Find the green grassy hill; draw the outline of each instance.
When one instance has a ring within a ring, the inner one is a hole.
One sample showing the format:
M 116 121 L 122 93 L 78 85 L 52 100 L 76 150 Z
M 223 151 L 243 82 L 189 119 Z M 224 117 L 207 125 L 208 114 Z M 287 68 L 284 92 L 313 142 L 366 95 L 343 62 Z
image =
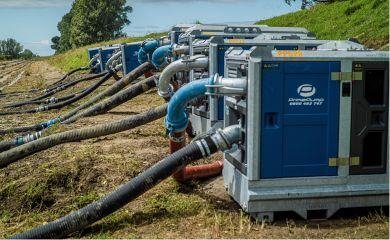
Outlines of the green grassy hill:
M 371 48 L 384 50 L 389 48 L 389 4 L 388 0 L 344 0 L 329 4 L 319 4 L 312 8 L 288 14 L 257 22 L 257 24 L 265 24 L 271 26 L 304 27 L 315 33 L 318 39 L 337 39 L 344 40 L 352 37 L 357 39 L 362 43 Z M 49 63 L 65 72 L 83 65 L 86 65 L 88 61 L 87 52 L 88 48 L 118 43 L 140 41 L 152 37 L 160 37 L 167 34 L 165 33 L 149 34 L 143 37 L 124 38 L 111 41 L 98 43 L 69 51 L 65 53 L 54 56 L 48 59 Z
M 345 0 L 329 4 L 320 4 L 310 9 L 296 12 L 257 22 L 257 24 L 265 24 L 270 26 L 297 27 L 304 27 L 316 34 L 319 39 L 339 39 L 344 40 L 352 37 L 356 38 L 362 43 L 369 47 L 379 49 L 388 49 L 389 41 L 389 4 L 388 0 Z
M 128 43 L 140 41 L 144 40 L 148 38 L 153 38 L 162 37 L 168 33 L 156 33 L 154 34 L 149 34 L 145 36 L 141 37 L 132 37 L 122 38 L 110 41 L 97 43 L 92 45 L 85 46 L 81 48 L 74 49 L 61 54 L 56 55 L 52 57 L 48 58 L 48 62 L 62 71 L 65 72 L 79 67 L 88 64 L 88 57 L 87 50 L 90 48 L 101 46 L 116 44 L 121 43 Z

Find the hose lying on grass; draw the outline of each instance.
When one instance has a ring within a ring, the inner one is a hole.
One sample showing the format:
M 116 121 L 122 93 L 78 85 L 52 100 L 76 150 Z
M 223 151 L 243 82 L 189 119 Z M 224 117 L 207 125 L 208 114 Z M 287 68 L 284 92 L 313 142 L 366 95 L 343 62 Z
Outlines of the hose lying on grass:
M 50 85 L 51 86 L 57 85 L 58 84 L 62 82 L 67 78 L 73 74 L 77 72 L 90 69 L 89 65 L 84 67 L 80 67 L 72 70 L 68 72 L 64 75 L 57 81 Z
M 3 115 L 12 115 L 30 113 L 35 113 L 47 111 L 55 109 L 60 109 L 71 104 L 76 102 L 92 93 L 94 91 L 101 85 L 112 77 L 112 76 L 118 69 L 114 70 L 111 70 L 102 78 L 97 82 L 93 84 L 80 94 L 73 97 L 72 98 L 62 102 L 48 105 L 43 105 L 33 109 L 22 110 L 18 111 L 2 112 L 0 112 L 0 116 Z
M 42 91 L 44 89 L 30 89 L 32 90 L 20 91 L 11 92 L 7 92 L 1 93 L 0 91 L 0 96 L 17 96 L 25 94 L 30 94 Z
M 79 118 L 93 116 L 105 113 L 114 108 L 153 88 L 156 87 L 156 83 L 159 79 L 159 75 L 155 75 L 137 83 L 130 87 L 119 92 L 108 99 L 96 104 L 85 110 L 62 122 L 64 124 L 68 124 L 74 122 Z
M 141 195 L 159 183 L 187 165 L 203 158 L 207 157 L 220 150 L 225 151 L 231 148 L 235 144 L 239 142 L 241 133 L 240 127 L 236 125 L 218 131 L 211 136 L 207 136 L 190 144 L 165 158 L 143 172 L 103 198 L 84 207 L 66 216 L 54 221 L 17 235 L 10 237 L 13 239 L 61 238 L 68 236 L 73 233 L 83 229 L 95 222 L 113 213 Z
M 51 87 L 47 87 L 45 90 L 46 93 L 49 92 L 57 90 L 57 92 L 64 90 L 81 82 L 91 80 L 100 77 L 104 76 L 107 72 L 108 71 L 103 71 L 103 72 L 95 74 L 90 74 L 79 79 L 76 79 L 66 83 L 62 83 L 55 85 Z
M 12 103 L 8 103 L 5 107 L 6 108 L 12 108 L 27 105 L 34 104 L 34 102 L 47 98 L 57 93 L 67 89 L 81 82 L 86 81 L 92 80 L 97 78 L 102 77 L 108 73 L 106 72 L 101 72 L 103 73 L 96 74 L 89 76 L 84 77 L 70 82 L 59 86 L 53 89 L 46 89 L 44 94 L 40 96 L 34 98 L 30 100 L 19 102 Z
M 0 130 L 0 135 L 11 133 L 17 133 L 33 131 L 38 131 L 46 128 L 58 122 L 63 121 L 71 117 L 79 112 L 79 111 L 89 107 L 102 99 L 113 95 L 119 91 L 124 88 L 132 82 L 137 79 L 145 73 L 150 71 L 154 69 L 154 67 L 150 62 L 146 62 L 135 69 L 129 73 L 120 80 L 116 82 L 111 86 L 85 103 L 63 115 L 45 122 L 40 123 L 28 126 L 20 127 L 13 128 Z
M 118 92 L 137 79 L 145 73 L 150 71 L 154 69 L 154 67 L 151 63 L 147 62 L 138 67 L 118 81 L 104 91 L 100 93 L 85 103 L 67 113 L 61 117 L 62 121 L 68 119 L 73 116 L 81 110 L 85 109 L 89 107 L 103 99 L 111 96 Z
M 158 119 L 166 115 L 167 104 L 161 106 L 140 114 L 135 115 L 125 119 L 111 123 L 98 125 L 96 126 L 68 131 L 44 137 L 34 141 L 12 149 L 8 151 L 0 153 L 0 168 L 3 168 L 16 161 L 25 157 L 63 143 L 72 142 L 108 135 L 128 130 L 148 123 Z
M 25 103 L 24 105 L 36 105 L 47 104 L 51 104 L 61 102 L 72 98 L 76 96 L 76 94 L 69 94 L 62 97 L 57 98 L 53 97 L 44 100 L 30 101 Z M 4 108 L 10 108 L 10 107 L 6 105 Z
M 102 114 L 108 111 L 125 102 L 130 100 L 135 97 L 156 86 L 156 81 L 158 81 L 158 74 L 142 81 L 128 88 L 119 92 L 108 99 L 100 103 L 94 105 L 85 111 L 72 117 L 67 120 L 63 121 L 62 124 L 68 124 L 73 122 L 82 117 Z M 38 132 L 32 133 L 22 136 L 17 137 L 12 140 L 0 142 L 0 152 L 2 152 L 10 149 L 36 140 L 40 138 L 44 133 L 40 131 Z

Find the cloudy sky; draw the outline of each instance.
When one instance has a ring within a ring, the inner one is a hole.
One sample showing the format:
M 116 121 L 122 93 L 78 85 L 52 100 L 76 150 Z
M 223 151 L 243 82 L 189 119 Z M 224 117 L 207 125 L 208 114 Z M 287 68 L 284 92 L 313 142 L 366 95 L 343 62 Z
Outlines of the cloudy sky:
M 128 16 L 132 23 L 124 29 L 129 36 L 139 36 L 147 33 L 165 31 L 171 26 L 178 23 L 192 23 L 198 20 L 204 23 L 247 23 L 298 10 L 300 4 L 295 4 L 292 6 L 285 5 L 283 0 L 132 0 L 127 3 L 132 6 L 134 11 Z M 73 0 L 0 0 L 0 39 L 11 38 L 15 38 L 27 48 L 40 55 L 50 55 L 54 53 L 50 48 L 50 38 L 58 34 L 56 26 L 61 17 L 70 10 L 70 7 Z

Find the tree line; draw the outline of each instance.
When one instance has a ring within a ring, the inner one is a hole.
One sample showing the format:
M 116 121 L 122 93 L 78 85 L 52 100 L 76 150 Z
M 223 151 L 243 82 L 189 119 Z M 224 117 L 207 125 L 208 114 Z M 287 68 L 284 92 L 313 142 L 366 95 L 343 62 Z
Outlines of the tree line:
M 96 0 L 92 1 L 88 0 L 75 0 L 72 4 L 71 10 L 63 16 L 57 27 L 61 35 L 51 38 L 52 44 L 51 48 L 57 51 L 55 53 L 61 53 L 71 49 L 103 41 L 106 41 L 126 36 L 123 30 L 124 26 L 130 24 L 127 14 L 132 12 L 132 8 L 126 5 L 126 0 Z
M 0 60 L 6 60 L 22 58 L 25 59 L 29 59 L 33 58 L 37 56 L 31 50 L 27 49 L 23 49 L 23 46 L 18 42 L 14 39 L 10 38 L 5 40 L 0 40 Z
M 127 35 L 123 32 L 123 28 L 130 23 L 127 15 L 132 12 L 132 7 L 126 5 L 126 0 L 74 0 L 70 11 L 62 17 L 61 21 L 57 23 L 57 28 L 61 35 L 51 38 L 52 43 L 51 48 L 55 50 L 56 54 L 64 52 L 71 49 L 99 42 L 111 40 L 121 37 L 125 37 Z M 290 5 L 295 1 L 301 1 L 301 8 L 304 9 L 310 7 L 319 2 L 326 2 L 341 1 L 339 0 L 283 0 Z

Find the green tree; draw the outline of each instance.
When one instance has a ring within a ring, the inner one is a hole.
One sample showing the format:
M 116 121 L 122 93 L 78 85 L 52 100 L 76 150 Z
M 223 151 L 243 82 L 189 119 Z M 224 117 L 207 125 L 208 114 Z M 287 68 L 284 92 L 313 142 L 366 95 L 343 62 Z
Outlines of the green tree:
M 114 39 L 125 35 L 122 31 L 124 26 L 130 24 L 127 14 L 133 11 L 130 6 L 126 6 L 126 0 L 96 0 L 92 1 L 88 0 L 76 0 L 72 9 L 71 38 L 71 43 L 73 48 L 102 41 Z
M 132 8 L 126 5 L 126 0 L 96 0 L 92 1 L 88 0 L 75 0 L 70 11 L 70 12 L 63 16 L 57 27 L 60 33 L 60 37 L 53 37 L 52 40 L 53 44 L 52 47 L 58 53 L 66 51 L 70 49 L 102 41 L 111 40 L 125 35 L 122 30 L 124 26 L 130 24 L 127 14 L 132 12 Z
M 55 50 L 57 51 L 55 52 L 59 52 L 60 47 L 59 43 L 60 45 L 60 37 L 58 36 L 56 36 L 51 39 L 51 40 L 53 44 L 51 46 L 52 49 Z
M 59 47 L 58 51 L 61 52 L 67 51 L 67 50 L 71 49 L 71 32 L 72 22 L 73 12 L 73 8 L 72 6 L 72 10 L 68 13 L 63 16 L 61 20 L 58 24 L 57 27 L 59 31 L 61 34 L 59 41 Z
M 23 46 L 14 39 L 10 38 L 9 39 L 0 41 L 0 55 L 7 59 L 13 59 L 18 58 L 20 54 L 23 50 Z
M 27 59 L 31 59 L 37 56 L 37 55 L 34 54 L 31 50 L 27 49 L 25 49 L 20 55 L 20 57 L 27 60 Z

